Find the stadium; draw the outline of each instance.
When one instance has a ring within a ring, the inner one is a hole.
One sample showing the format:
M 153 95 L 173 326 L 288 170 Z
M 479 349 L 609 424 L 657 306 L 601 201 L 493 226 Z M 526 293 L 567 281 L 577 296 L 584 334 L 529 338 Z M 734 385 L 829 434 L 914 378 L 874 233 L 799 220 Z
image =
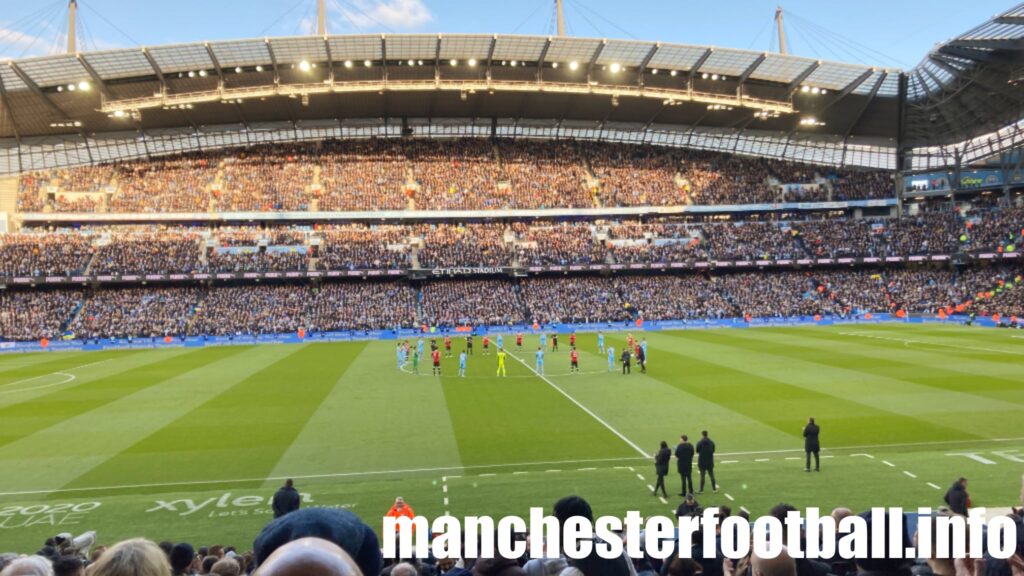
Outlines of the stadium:
M 1020 521 L 1024 451 L 1024 264 L 1024 3 L 1009 8 L 936 45 L 907 69 L 797 56 L 786 50 L 784 11 L 776 11 L 777 48 L 769 51 L 566 34 L 561 0 L 551 2 L 557 34 L 328 33 L 325 0 L 315 2 L 318 29 L 311 34 L 88 50 L 77 40 L 79 2 L 61 0 L 67 51 L 0 61 L 0 569 L 18 576 L 18 554 L 43 556 L 49 573 L 108 573 L 113 544 L 134 538 L 163 542 L 174 574 L 250 574 L 275 551 L 266 544 L 282 483 L 293 480 L 300 509 L 345 510 L 373 542 L 387 540 L 380 521 L 400 496 L 421 516 L 519 515 L 579 495 L 598 514 L 685 515 L 713 507 L 748 519 L 813 506 L 843 516 L 881 506 L 984 509 Z M 454 569 L 427 557 L 384 563 L 342 545 L 358 565 L 351 574 L 724 574 L 721 559 L 690 566 L 635 559 L 625 572 L 561 559 L 541 569 L 466 559 Z M 800 561 L 765 576 L 884 573 L 947 574 L 923 558 L 882 564 Z M 712 440 L 715 466 L 705 486 L 705 462 L 692 464 L 696 485 L 685 483 L 680 435 L 697 445 L 703 433 Z M 1017 564 L 989 558 L 985 574 L 1017 574 Z M 821 453 L 806 444 L 809 417 L 821 427 Z

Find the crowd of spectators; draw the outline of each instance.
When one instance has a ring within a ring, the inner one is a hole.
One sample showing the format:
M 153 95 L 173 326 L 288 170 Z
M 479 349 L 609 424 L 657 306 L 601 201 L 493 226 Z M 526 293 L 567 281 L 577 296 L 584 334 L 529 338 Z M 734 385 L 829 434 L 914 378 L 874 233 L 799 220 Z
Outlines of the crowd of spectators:
M 570 278 L 534 278 L 523 281 L 521 287 L 523 304 L 528 311 L 531 321 L 541 324 L 576 322 L 622 321 L 628 320 L 631 316 L 621 299 L 611 279 L 586 276 Z
M 208 257 L 208 271 L 215 273 L 283 272 L 296 271 L 306 271 L 309 267 L 309 257 L 304 249 L 297 249 L 278 251 L 262 250 L 257 248 L 252 250 L 234 251 L 222 251 L 214 250 Z
M 419 265 L 423 268 L 476 267 L 500 267 L 512 265 L 512 246 L 505 241 L 505 226 L 501 224 L 483 224 L 461 225 L 438 224 L 422 226 L 419 233 L 425 243 L 418 254 Z
M 367 226 L 360 224 L 321 227 L 317 233 L 322 241 L 319 246 L 317 270 L 405 269 L 411 266 L 408 243 L 411 230 L 407 227 L 396 225 Z
M 980 535 L 962 528 L 968 515 L 973 518 L 966 478 L 958 477 L 940 502 L 936 496 L 931 523 L 959 536 L 934 535 L 912 516 L 891 508 L 884 518 L 873 509 L 858 513 L 840 506 L 823 516 L 840 536 L 826 534 L 837 542 L 807 543 L 811 530 L 787 533 L 787 542 L 767 547 L 755 539 L 727 549 L 721 532 L 730 528 L 748 536 L 772 518 L 780 531 L 800 514 L 796 507 L 783 501 L 768 509 L 749 509 L 723 504 L 707 510 L 690 494 L 675 511 L 679 520 L 695 520 L 698 530 L 670 532 L 667 539 L 657 540 L 642 532 L 638 542 L 620 529 L 605 536 L 606 550 L 618 548 L 612 555 L 599 553 L 601 538 L 578 537 L 579 526 L 591 527 L 612 510 L 595 510 L 587 500 L 571 493 L 543 509 L 546 537 L 574 531 L 575 554 L 560 546 L 558 554 L 525 554 L 502 556 L 502 551 L 458 554 L 442 560 L 429 553 L 423 557 L 384 559 L 381 539 L 374 528 L 350 510 L 312 507 L 288 511 L 265 525 L 252 542 L 251 551 L 219 544 L 197 547 L 187 542 L 153 542 L 139 537 L 107 546 L 86 542 L 69 546 L 70 534 L 58 534 L 33 555 L 0 554 L 0 573 L 4 576 L 275 576 L 629 576 L 731 576 L 738 573 L 759 576 L 853 576 L 860 573 L 881 576 L 1019 576 L 1024 573 L 1024 523 L 1020 507 L 994 513 L 1001 518 L 1003 539 L 996 555 L 997 545 Z M 875 547 L 843 545 L 852 538 L 846 532 L 878 541 L 883 533 L 888 541 Z M 975 536 L 980 554 L 968 556 L 960 542 Z M 466 547 L 475 551 L 482 548 L 476 539 Z M 829 550 L 833 552 L 809 554 L 807 550 Z M 939 551 L 952 548 L 950 558 Z M 652 542 L 665 552 L 654 553 Z M 95 531 L 83 535 L 95 541 Z M 990 527 L 986 538 L 996 538 Z
M 532 209 L 555 208 L 585 208 L 594 206 L 593 195 L 586 187 L 583 163 L 574 143 L 564 141 L 499 140 L 498 144 L 501 164 L 501 179 L 511 187 L 510 207 Z
M 960 271 L 927 266 L 889 269 L 829 269 L 664 275 L 533 277 L 516 282 L 508 279 L 474 280 L 433 279 L 419 284 L 395 281 L 326 283 L 319 285 L 188 286 L 170 287 L 105 288 L 92 291 L 56 289 L 9 290 L 0 293 L 0 339 L 33 341 L 70 334 L 85 338 L 107 338 L 290 333 L 297 331 L 368 330 L 423 326 L 504 325 L 515 323 L 617 322 L 638 320 L 760 318 L 825 315 L 847 316 L 870 313 L 903 311 L 909 313 L 972 312 L 1024 318 L 1024 288 L 1019 288 L 1020 267 L 975 267 Z
M 518 264 L 523 267 L 549 265 L 606 264 L 608 251 L 605 244 L 597 239 L 591 227 L 585 223 L 577 224 L 564 224 L 547 226 L 541 225 L 528 225 L 524 223 L 516 223 L 511 227 L 517 238 L 516 253 Z
M 624 303 L 635 309 L 640 316 L 647 320 L 675 320 L 718 319 L 736 316 L 736 309 L 714 286 L 715 279 L 707 275 L 692 275 L 688 276 L 627 276 L 614 278 L 614 285 Z
M 107 211 L 137 213 L 196 212 L 207 212 L 212 206 L 211 186 L 215 180 L 222 153 L 195 153 L 187 155 L 143 161 L 129 162 L 118 166 L 116 173 L 118 190 L 107 204 Z
M 0 292 L 0 339 L 16 341 L 32 341 L 42 339 L 54 339 L 62 335 L 64 326 L 81 304 L 86 294 L 79 290 L 27 291 L 13 291 L 5 290 Z
M 310 191 L 314 176 L 315 160 L 309 148 L 298 147 L 293 149 L 279 147 L 246 149 L 236 156 L 227 158 L 223 167 L 221 189 L 213 193 L 217 201 L 217 210 L 222 212 L 245 211 L 307 211 L 310 205 Z
M 407 145 L 407 152 L 412 160 L 412 167 L 418 187 L 415 196 L 416 208 L 422 210 L 485 210 L 515 207 L 515 198 L 508 187 L 498 187 L 498 167 L 491 142 L 483 139 L 464 139 L 460 140 L 414 140 Z
M 421 322 L 426 325 L 444 327 L 452 327 L 487 324 L 494 325 L 505 325 L 524 322 L 525 320 L 516 285 L 506 280 L 453 280 L 451 281 L 431 281 L 423 285 L 420 292 Z
M 404 210 L 408 208 L 409 168 L 402 141 L 394 140 L 371 139 L 363 141 L 338 141 L 324 143 L 319 156 L 320 167 L 319 182 L 321 190 L 316 199 L 320 211 Z
M 171 230 L 158 230 L 160 231 L 116 233 L 111 235 L 108 243 L 97 247 L 90 272 L 94 274 L 163 274 L 201 272 L 205 270 L 200 260 L 201 253 L 200 236 L 193 231 Z
M 672 262 L 820 258 L 910 256 L 967 252 L 1015 252 L 1024 240 L 1024 209 L 983 206 L 972 210 L 932 209 L 916 211 L 899 218 L 815 216 L 807 218 L 701 222 L 675 218 L 652 221 L 532 223 L 523 222 L 501 223 L 378 225 L 351 224 L 290 228 L 229 227 L 209 229 L 196 226 L 162 227 L 145 225 L 93 227 L 51 230 L 26 228 L 25 232 L 0 235 L 0 276 L 68 276 L 90 272 L 96 274 L 305 271 L 314 258 L 317 270 L 403 269 L 411 267 L 415 255 L 421 268 L 487 267 L 606 264 L 663 264 Z
M 68 233 L 22 233 L 0 234 L 0 276 L 63 276 L 83 273 L 92 258 L 91 237 L 69 231 Z
M 310 300 L 309 287 L 300 285 L 255 285 L 214 288 L 206 291 L 201 302 L 196 305 L 194 316 L 189 327 L 189 334 L 225 336 L 248 334 L 293 333 L 304 326 L 306 308 Z
M 162 158 L 23 174 L 19 185 L 18 208 L 23 211 L 109 212 L 304 211 L 316 208 L 324 211 L 587 208 L 597 206 L 662 206 L 692 204 L 732 204 L 892 197 L 894 188 L 889 174 L 876 171 L 840 171 L 832 168 L 723 153 L 615 143 L 468 138 L 448 139 L 377 139 L 328 141 L 312 144 L 270 144 L 220 151 L 192 153 Z M 778 185 L 791 185 L 786 193 Z
M 416 325 L 416 291 L 407 284 L 400 282 L 385 282 L 381 283 L 364 283 L 324 284 L 314 289 L 307 312 L 306 329 L 313 332 L 321 332 L 339 330 L 372 330 L 390 328 L 409 328 Z
M 197 287 L 153 288 L 134 288 L 108 288 L 95 291 L 85 302 L 82 308 L 67 327 L 67 331 L 81 339 L 143 337 L 155 338 L 186 333 L 189 321 L 203 294 L 203 290 Z
M 675 180 L 679 167 L 677 152 L 672 149 L 653 147 L 648 145 L 604 144 L 580 144 L 593 172 L 600 182 L 600 198 L 603 206 L 661 206 L 680 205 L 682 201 L 682 192 Z

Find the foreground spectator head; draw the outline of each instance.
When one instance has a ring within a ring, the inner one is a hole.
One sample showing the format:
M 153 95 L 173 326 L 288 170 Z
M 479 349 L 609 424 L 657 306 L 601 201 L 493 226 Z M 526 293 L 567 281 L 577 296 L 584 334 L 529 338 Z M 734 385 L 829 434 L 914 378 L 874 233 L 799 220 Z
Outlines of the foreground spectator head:
M 238 562 L 231 558 L 225 558 L 219 560 L 213 564 L 209 572 L 210 574 L 218 576 L 238 576 L 241 572 L 241 568 Z
M 185 574 L 189 569 L 195 558 L 195 552 L 193 547 L 188 543 L 179 543 L 174 546 L 170 555 L 170 563 L 174 574 Z
M 415 566 L 407 562 L 403 562 L 394 566 L 391 570 L 390 575 L 393 576 L 418 576 L 419 572 Z
M 334 543 L 318 538 L 299 538 L 278 548 L 264 561 L 256 572 L 255 576 L 305 576 L 309 575 L 326 576 L 362 576 L 363 573 L 349 554 Z
M 879 558 L 867 557 L 855 559 L 858 570 L 864 572 L 873 572 L 891 574 L 907 574 L 907 567 L 911 561 L 900 558 Z M 890 541 L 888 521 L 888 516 L 878 525 L 873 522 L 871 512 L 864 512 L 859 515 L 867 521 L 869 539 L 877 529 L 886 532 L 886 540 Z M 903 551 L 911 545 L 911 539 L 906 529 L 907 523 L 905 517 L 900 527 L 902 531 L 900 546 Z
M 100 559 L 89 567 L 89 576 L 170 576 L 171 568 L 166 555 L 156 544 L 144 539 L 133 539 L 118 543 L 104 552 Z
M 526 576 L 526 571 L 518 565 L 516 561 L 512 559 L 500 558 L 493 558 L 491 559 L 482 559 L 475 563 L 472 574 L 475 576 Z
M 553 510 L 553 514 L 558 520 L 560 524 L 564 525 L 566 521 L 573 517 L 578 516 L 583 517 L 593 522 L 593 514 L 592 509 L 587 501 L 580 497 L 575 495 L 565 497 L 555 503 Z
M 76 556 L 63 556 L 52 563 L 55 576 L 80 576 L 84 574 L 84 564 L 81 559 Z
M 0 576 L 55 576 L 50 561 L 40 556 L 28 556 L 30 557 L 19 558 L 8 564 L 0 574 Z
M 761 558 L 755 554 L 751 558 L 751 571 L 753 576 L 797 576 L 797 569 L 795 561 L 788 553 L 787 548 L 783 547 L 780 554 L 774 558 Z
M 381 571 L 382 558 L 377 537 L 373 530 L 354 514 L 346 510 L 315 508 L 307 508 L 286 515 L 274 520 L 265 526 L 254 542 L 255 562 L 262 568 L 263 563 L 279 548 L 290 542 L 308 537 L 324 539 L 337 545 L 347 552 L 359 567 L 363 574 L 376 575 Z

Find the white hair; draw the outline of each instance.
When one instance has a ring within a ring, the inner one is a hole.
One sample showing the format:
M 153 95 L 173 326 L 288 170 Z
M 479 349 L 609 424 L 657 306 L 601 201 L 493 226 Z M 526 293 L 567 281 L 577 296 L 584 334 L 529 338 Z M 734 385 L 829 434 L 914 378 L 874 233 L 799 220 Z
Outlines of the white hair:
M 54 573 L 51 562 L 45 558 L 40 556 L 29 556 L 19 558 L 7 565 L 0 574 L 0 576 L 54 576 Z

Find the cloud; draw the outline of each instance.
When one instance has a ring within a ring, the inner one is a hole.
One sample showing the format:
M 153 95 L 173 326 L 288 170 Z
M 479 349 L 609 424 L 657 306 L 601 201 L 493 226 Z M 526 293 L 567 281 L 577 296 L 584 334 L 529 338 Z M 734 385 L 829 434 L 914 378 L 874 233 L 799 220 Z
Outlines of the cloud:
M 433 20 L 433 15 L 429 9 L 422 0 L 350 0 L 343 5 L 334 5 L 347 22 L 359 29 L 370 29 L 384 27 L 395 30 L 409 30 L 419 28 Z
M 62 53 L 66 50 L 67 40 L 66 32 L 47 25 L 48 31 L 41 35 L 35 35 L 0 25 L 0 60 L 16 59 Z M 84 52 L 128 47 L 124 44 L 110 41 L 102 38 L 84 37 L 80 34 L 77 38 L 78 50 Z
M 0 59 L 13 59 L 31 56 L 43 55 L 51 51 L 58 39 L 63 47 L 67 39 L 61 34 L 59 39 L 52 36 L 36 36 L 20 31 L 0 26 Z

